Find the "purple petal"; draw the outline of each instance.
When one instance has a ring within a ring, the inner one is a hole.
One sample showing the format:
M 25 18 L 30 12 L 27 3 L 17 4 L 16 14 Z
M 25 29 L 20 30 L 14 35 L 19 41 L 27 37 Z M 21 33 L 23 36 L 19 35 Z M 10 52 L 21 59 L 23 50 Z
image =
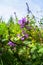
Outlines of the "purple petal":
M 22 18 L 22 22 L 26 22 L 26 18 Z
M 19 20 L 18 23 L 20 26 L 22 24 L 22 20 Z
M 15 44 L 13 42 L 9 41 L 8 44 L 10 46 L 15 46 Z

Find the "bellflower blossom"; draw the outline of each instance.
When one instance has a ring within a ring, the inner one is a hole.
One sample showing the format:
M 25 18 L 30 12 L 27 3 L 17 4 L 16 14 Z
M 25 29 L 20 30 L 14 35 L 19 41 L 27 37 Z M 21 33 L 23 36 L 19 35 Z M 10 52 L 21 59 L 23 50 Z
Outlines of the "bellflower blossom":
M 24 23 L 28 22 L 26 20 L 26 18 L 22 18 L 22 22 Z
M 22 20 L 19 20 L 18 23 L 21 27 L 22 29 L 24 27 L 27 21 L 26 22 L 26 18 L 22 18 Z
M 9 41 L 8 44 L 10 46 L 15 46 L 15 44 L 13 42 Z

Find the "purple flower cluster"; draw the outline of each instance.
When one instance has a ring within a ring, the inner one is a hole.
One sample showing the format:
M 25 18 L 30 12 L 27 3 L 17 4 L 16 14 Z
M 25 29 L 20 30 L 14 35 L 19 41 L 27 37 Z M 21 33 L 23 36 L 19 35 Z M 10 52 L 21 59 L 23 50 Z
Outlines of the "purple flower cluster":
M 9 41 L 8 44 L 10 46 L 15 46 L 17 44 L 12 43 L 14 42 Z
M 21 28 L 25 28 L 24 27 L 27 29 L 29 27 L 27 27 L 29 23 L 29 20 L 28 22 L 26 18 L 22 18 L 22 20 L 19 20 L 18 23 L 19 24 Z M 28 34 L 26 33 L 27 32 L 22 29 L 23 30 L 22 32 L 23 36 L 21 38 L 22 42 L 23 41 L 28 38 Z
M 22 37 L 21 38 L 22 42 L 23 41 L 28 38 L 28 34 L 26 34 Z
M 19 20 L 18 23 L 21 27 L 21 28 L 25 28 L 24 27 L 27 22 L 26 18 L 22 18 L 22 20 Z

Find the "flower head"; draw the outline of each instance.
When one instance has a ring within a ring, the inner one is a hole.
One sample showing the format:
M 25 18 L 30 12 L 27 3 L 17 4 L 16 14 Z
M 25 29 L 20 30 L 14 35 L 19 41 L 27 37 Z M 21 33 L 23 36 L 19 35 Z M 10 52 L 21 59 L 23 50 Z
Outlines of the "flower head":
M 22 22 L 24 23 L 28 22 L 26 20 L 26 18 L 22 18 Z
M 10 46 L 15 46 L 15 44 L 13 42 L 9 41 L 8 44 Z
M 22 29 L 24 27 L 27 21 L 26 22 L 26 18 L 22 18 L 22 20 L 19 20 L 18 23 L 21 27 Z

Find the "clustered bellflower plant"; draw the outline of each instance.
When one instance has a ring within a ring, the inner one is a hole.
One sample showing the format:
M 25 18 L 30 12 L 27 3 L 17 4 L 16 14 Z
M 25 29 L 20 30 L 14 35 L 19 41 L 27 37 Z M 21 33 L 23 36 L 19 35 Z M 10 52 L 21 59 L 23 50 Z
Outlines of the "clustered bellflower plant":
M 20 20 L 16 18 L 17 19 L 16 22 L 18 23 L 14 23 L 15 21 L 11 16 L 9 20 L 6 24 L 4 21 L 0 20 L 0 65 L 43 65 L 43 28 L 42 30 L 40 26 L 40 28 L 34 23 L 36 23 L 35 19 L 31 17 L 30 19 L 29 15 L 27 18 L 27 16 L 25 17 Z
M 21 27 L 22 29 L 23 36 L 21 38 L 22 41 L 26 39 L 27 37 L 28 39 L 28 35 L 25 31 L 24 29 L 23 31 L 23 27 L 24 28 L 28 25 L 29 21 L 27 21 L 26 17 L 24 18 L 21 19 L 23 20 L 19 20 L 18 23 L 20 25 L 20 29 Z
M 38 20 L 36 20 L 34 15 L 33 14 L 29 8 L 28 4 L 26 1 L 28 15 L 25 17 L 23 17 L 20 21 L 17 17 L 16 12 L 14 12 L 15 18 L 16 18 L 14 21 L 13 17 L 10 17 L 10 18 L 6 24 L 6 20 L 5 23 L 1 18 L 0 21 L 0 65 L 43 65 L 43 22 L 42 24 L 43 20 L 43 17 L 42 20 L 41 18 L 39 22 L 39 26 L 38 28 L 37 21 Z M 31 18 L 29 15 L 29 14 L 32 14 Z

